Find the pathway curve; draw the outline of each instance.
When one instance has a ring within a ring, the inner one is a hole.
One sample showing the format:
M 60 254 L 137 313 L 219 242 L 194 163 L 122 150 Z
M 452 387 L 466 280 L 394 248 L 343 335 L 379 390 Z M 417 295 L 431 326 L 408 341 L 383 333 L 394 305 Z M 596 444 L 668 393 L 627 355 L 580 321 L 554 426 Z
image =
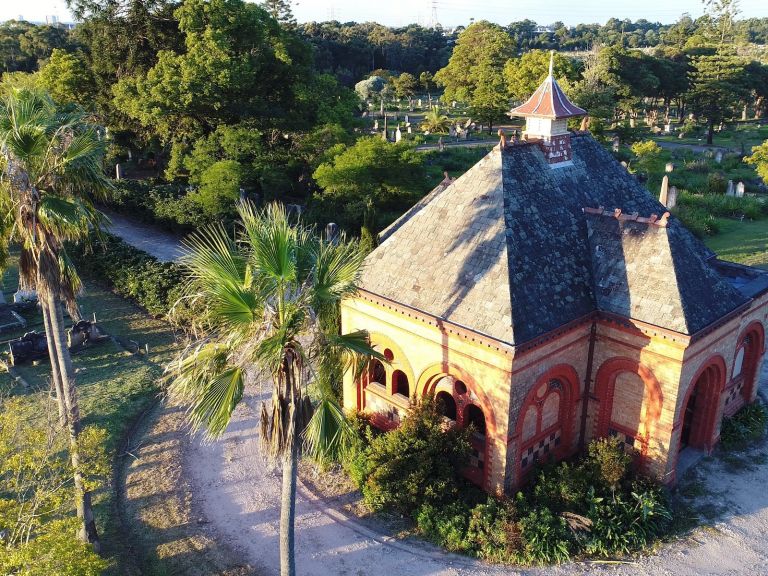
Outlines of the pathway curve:
M 139 222 L 123 215 L 109 210 L 100 209 L 109 219 L 111 223 L 106 227 L 107 231 L 121 238 L 127 243 L 148 253 L 163 262 L 169 262 L 178 259 L 181 254 L 181 237 L 163 230 L 156 226 Z
M 489 565 L 467 558 L 445 553 L 426 543 L 395 541 L 376 534 L 335 510 L 331 510 L 305 490 L 299 490 L 297 497 L 296 543 L 297 572 L 303 576 L 348 575 L 383 576 L 407 575 L 412 576 L 485 576 L 540 575 L 567 576 L 601 574 L 636 576 L 768 575 L 768 554 L 764 538 L 768 531 L 768 491 L 764 488 L 768 473 L 768 444 L 753 449 L 761 464 L 736 472 L 720 460 L 706 459 L 694 472 L 702 477 L 708 488 L 707 505 L 724 511 L 721 518 L 710 527 L 698 529 L 686 540 L 665 546 L 659 553 L 629 565 L 570 564 L 554 568 L 521 570 Z M 220 441 L 210 444 L 194 441 L 187 460 L 193 495 L 218 536 L 244 554 L 248 561 L 268 574 L 278 574 L 278 539 L 280 478 L 265 467 L 258 455 L 258 434 L 257 417 L 261 391 L 248 390 L 227 432 Z M 764 371 L 762 381 L 768 380 Z

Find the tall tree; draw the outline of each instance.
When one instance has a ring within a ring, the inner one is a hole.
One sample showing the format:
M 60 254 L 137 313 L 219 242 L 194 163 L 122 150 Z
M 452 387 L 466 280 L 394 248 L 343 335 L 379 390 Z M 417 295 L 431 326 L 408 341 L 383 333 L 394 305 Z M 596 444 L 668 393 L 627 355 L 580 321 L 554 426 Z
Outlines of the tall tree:
M 529 97 L 547 76 L 550 58 L 550 53 L 542 50 L 532 50 L 517 58 L 509 60 L 504 68 L 504 76 L 509 96 L 516 100 L 524 100 Z M 572 60 L 558 53 L 554 53 L 553 72 L 555 77 L 562 87 L 568 91 L 570 83 L 578 79 L 577 71 Z
M 235 240 L 219 225 L 195 234 L 189 239 L 189 252 L 181 259 L 191 276 L 187 294 L 198 299 L 203 307 L 201 325 L 207 328 L 203 337 L 188 348 L 168 367 L 171 397 L 190 404 L 189 418 L 194 428 L 203 428 L 210 437 L 218 437 L 226 430 L 233 411 L 242 399 L 245 387 L 258 371 L 272 376 L 271 401 L 262 404 L 260 436 L 263 451 L 282 466 L 282 492 L 280 526 L 281 575 L 295 576 L 294 528 L 299 438 L 310 419 L 311 408 L 306 389 L 313 367 L 328 354 L 342 354 L 350 364 L 364 355 L 381 357 L 369 346 L 366 332 L 343 335 L 326 329 L 333 322 L 325 322 L 335 311 L 341 299 L 355 293 L 363 256 L 355 243 L 325 241 L 313 235 L 312 231 L 299 225 L 291 225 L 284 209 L 272 204 L 263 213 L 256 213 L 249 204 L 238 207 L 242 225 Z M 327 441 L 314 444 L 328 446 Z
M 514 45 L 508 33 L 498 25 L 486 21 L 482 21 L 471 25 L 460 34 L 448 65 L 437 72 L 434 80 L 445 88 L 444 99 L 463 101 L 470 105 L 474 116 L 492 128 L 493 123 L 510 108 L 504 84 L 503 70 L 507 61 L 514 56 Z
M 295 28 L 296 24 L 296 20 L 293 14 L 291 6 L 291 0 L 263 0 L 260 5 L 276 20 L 283 26 L 289 28 Z
M 75 375 L 65 335 L 61 302 L 65 301 L 71 310 L 81 283 L 67 256 L 64 242 L 86 239 L 91 227 L 99 224 L 98 213 L 90 202 L 108 186 L 101 167 L 105 147 L 96 127 L 86 121 L 84 114 L 79 109 L 59 109 L 46 94 L 18 90 L 5 97 L 0 104 L 0 174 L 2 178 L 0 198 L 9 227 L 5 229 L 2 239 L 4 249 L 10 239 L 21 244 L 20 266 L 20 283 L 27 288 L 36 289 L 42 308 L 53 382 L 57 398 L 61 423 L 66 425 L 69 435 L 69 453 L 73 471 L 77 515 L 81 522 L 79 537 L 99 549 L 99 540 L 91 503 L 91 495 L 84 480 L 79 442 L 82 426 Z
M 726 120 L 733 117 L 740 102 L 748 98 L 749 92 L 745 70 L 745 62 L 737 56 L 723 52 L 692 57 L 691 88 L 689 95 L 690 107 L 697 114 L 705 118 L 707 122 L 707 144 L 713 144 L 714 127 Z
M 76 55 L 60 49 L 54 49 L 50 57 L 41 68 L 38 77 L 39 85 L 47 91 L 58 104 L 66 104 L 75 103 L 85 107 L 92 104 L 95 93 L 93 78 L 83 60 Z

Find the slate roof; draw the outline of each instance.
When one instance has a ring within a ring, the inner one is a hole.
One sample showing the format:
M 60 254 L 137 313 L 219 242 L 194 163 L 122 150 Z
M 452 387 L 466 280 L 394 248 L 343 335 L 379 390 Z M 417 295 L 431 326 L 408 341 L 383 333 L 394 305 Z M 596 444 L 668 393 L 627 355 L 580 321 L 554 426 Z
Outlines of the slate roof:
M 551 168 L 537 144 L 525 143 L 494 150 L 453 183 L 436 189 L 383 233 L 381 245 L 367 257 L 360 288 L 516 346 L 599 309 L 686 334 L 693 334 L 748 301 L 748 297 L 735 288 L 715 268 L 712 253 L 672 216 L 665 226 L 585 212 L 585 208 L 603 206 L 611 213 L 617 207 L 625 214 L 662 215 L 666 209 L 598 143 L 588 134 L 572 135 L 573 162 Z
M 536 117 L 558 119 L 587 115 L 586 111 L 572 103 L 564 93 L 552 75 L 550 69 L 550 74 L 525 103 L 511 110 L 510 116 Z

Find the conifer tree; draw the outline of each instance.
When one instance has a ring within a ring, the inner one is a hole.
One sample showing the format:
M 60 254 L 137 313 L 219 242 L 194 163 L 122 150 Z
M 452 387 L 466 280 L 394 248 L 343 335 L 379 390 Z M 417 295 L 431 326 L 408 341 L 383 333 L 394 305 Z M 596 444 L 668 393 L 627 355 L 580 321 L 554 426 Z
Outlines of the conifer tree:
M 263 0 L 261 6 L 276 20 L 285 28 L 292 28 L 296 26 L 296 20 L 292 12 L 291 5 L 291 0 Z

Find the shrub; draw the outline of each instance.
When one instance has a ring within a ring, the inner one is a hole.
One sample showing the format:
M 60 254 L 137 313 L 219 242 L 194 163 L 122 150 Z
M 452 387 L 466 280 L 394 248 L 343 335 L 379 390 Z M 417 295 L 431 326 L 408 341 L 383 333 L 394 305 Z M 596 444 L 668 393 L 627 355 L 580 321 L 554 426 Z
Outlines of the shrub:
M 571 559 L 571 535 L 564 517 L 554 515 L 549 508 L 541 507 L 532 510 L 525 516 L 520 519 L 520 527 L 523 543 L 522 558 L 524 562 L 530 564 L 561 563 Z
M 239 194 L 242 168 L 240 164 L 233 160 L 223 160 L 213 164 L 202 173 L 200 187 L 189 195 L 190 199 L 198 206 L 205 216 L 212 218 L 218 218 L 225 215 L 232 216 Z
M 741 448 L 750 443 L 761 438 L 764 434 L 768 423 L 768 411 L 762 403 L 753 403 L 743 408 L 731 418 L 724 419 L 721 427 L 720 442 L 722 447 L 727 450 Z
M 717 195 L 723 195 L 726 193 L 728 185 L 726 180 L 722 173 L 718 172 L 715 172 L 708 175 L 706 188 L 705 192 L 708 194 Z
M 132 299 L 154 316 L 165 316 L 180 297 L 186 278 L 181 268 L 174 263 L 160 261 L 139 249 L 129 245 L 116 236 L 103 232 L 100 236 L 92 235 L 89 250 L 81 245 L 70 248 L 70 253 L 79 271 L 108 284 L 119 294 Z M 180 305 L 175 311 L 175 319 L 180 324 L 185 324 L 193 318 L 193 311 Z
M 433 397 L 427 396 L 413 406 L 398 428 L 386 434 L 373 438 L 365 453 L 366 463 L 361 475 L 365 478 L 360 484 L 366 504 L 373 510 L 392 509 L 404 515 L 413 516 L 423 504 L 437 503 L 454 499 L 458 496 L 457 484 L 461 468 L 466 462 L 470 451 L 469 430 L 445 429 L 446 424 Z
M 606 438 L 596 440 L 590 443 L 588 450 L 588 460 L 594 468 L 594 476 L 602 485 L 607 487 L 613 491 L 618 487 L 620 482 L 627 476 L 631 462 L 631 456 L 624 451 L 621 443 L 616 439 L 610 439 Z

